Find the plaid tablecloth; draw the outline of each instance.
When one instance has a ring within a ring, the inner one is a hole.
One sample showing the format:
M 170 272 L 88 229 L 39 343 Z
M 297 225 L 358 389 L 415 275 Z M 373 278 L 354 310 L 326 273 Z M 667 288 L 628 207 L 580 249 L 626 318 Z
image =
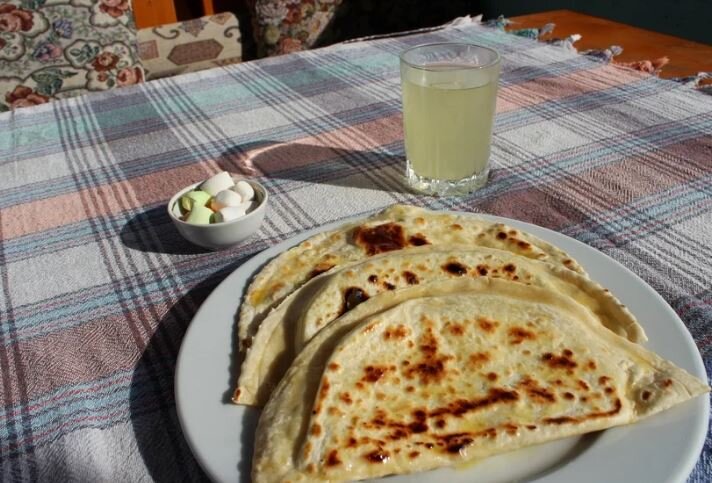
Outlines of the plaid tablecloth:
M 343 45 L 152 82 L 138 86 L 0 115 L 0 427 L 0 468 L 2 480 L 83 481 L 179 481 L 205 478 L 186 445 L 177 420 L 173 394 L 174 365 L 182 336 L 200 304 L 224 277 L 257 252 L 306 229 L 398 202 L 507 216 L 542 225 L 572 236 L 619 260 L 659 291 L 690 328 L 710 372 L 712 363 L 712 98 L 675 83 L 602 63 L 563 49 L 472 25 L 427 34 Z M 504 55 L 492 157 L 494 171 L 486 188 L 464 199 L 437 199 L 410 194 L 402 185 L 403 153 L 397 53 L 410 45 L 445 40 L 467 40 L 494 47 Z M 164 204 L 174 192 L 221 169 L 249 174 L 267 185 L 273 198 L 259 235 L 229 251 L 214 253 L 200 250 L 181 239 L 166 215 Z M 710 481 L 712 446 L 710 438 L 690 481 Z

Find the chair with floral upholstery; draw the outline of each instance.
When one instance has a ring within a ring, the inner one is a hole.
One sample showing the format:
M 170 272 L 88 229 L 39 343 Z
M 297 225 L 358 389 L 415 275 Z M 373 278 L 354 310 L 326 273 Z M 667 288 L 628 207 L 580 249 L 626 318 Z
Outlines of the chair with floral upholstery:
M 0 0 L 0 111 L 45 103 L 52 99 L 66 98 L 87 92 L 98 91 L 139 83 L 144 80 L 144 71 L 136 49 L 136 34 L 129 0 Z

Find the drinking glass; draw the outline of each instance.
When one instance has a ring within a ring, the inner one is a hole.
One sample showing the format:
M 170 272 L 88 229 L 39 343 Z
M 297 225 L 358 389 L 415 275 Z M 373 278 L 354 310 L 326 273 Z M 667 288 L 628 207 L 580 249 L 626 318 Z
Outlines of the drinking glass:
M 417 191 L 440 196 L 463 195 L 482 187 L 488 178 L 491 138 L 500 68 L 500 57 L 495 50 L 468 43 L 436 43 L 409 48 L 400 55 L 400 63 L 406 160 L 406 176 L 408 184 Z

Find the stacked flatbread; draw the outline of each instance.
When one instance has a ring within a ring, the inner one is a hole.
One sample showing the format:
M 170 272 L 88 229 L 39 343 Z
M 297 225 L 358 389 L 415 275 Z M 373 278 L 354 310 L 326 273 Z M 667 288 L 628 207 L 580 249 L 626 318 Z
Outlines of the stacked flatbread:
M 558 248 L 523 231 L 470 216 L 440 213 L 398 204 L 374 216 L 310 238 L 274 259 L 255 277 L 242 303 L 238 327 L 243 363 L 233 400 L 240 404 L 264 406 L 256 434 L 252 481 L 342 481 L 421 471 L 477 459 L 537 443 L 630 423 L 708 391 L 708 385 L 639 345 L 647 339 L 636 319 L 611 293 L 590 279 L 576 261 Z

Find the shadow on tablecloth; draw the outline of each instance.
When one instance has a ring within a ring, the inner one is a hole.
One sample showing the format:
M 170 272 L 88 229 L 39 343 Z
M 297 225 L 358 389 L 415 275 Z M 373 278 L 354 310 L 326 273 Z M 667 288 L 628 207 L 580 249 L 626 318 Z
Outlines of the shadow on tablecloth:
M 191 453 L 180 426 L 175 405 L 174 380 L 176 362 L 179 348 L 188 326 L 198 309 L 217 285 L 253 254 L 245 253 L 240 256 L 233 257 L 230 262 L 191 289 L 174 304 L 159 321 L 135 368 L 130 388 L 130 412 L 133 429 L 139 452 L 152 479 L 156 482 L 210 481 Z M 257 421 L 255 414 L 247 411 L 243 423 L 241 435 L 243 452 L 240 459 L 240 471 L 245 481 L 239 483 L 249 483 L 252 444 Z M 230 379 L 225 381 L 225 398 L 222 402 L 227 404 L 227 398 L 234 387 L 237 367 L 233 365 L 230 369 Z
M 280 189 L 298 189 L 301 184 L 316 184 L 384 191 L 392 193 L 414 194 L 406 184 L 404 176 L 405 158 L 397 153 L 402 149 L 402 145 L 372 150 L 354 150 L 328 145 L 344 142 L 354 142 L 358 140 L 339 140 L 320 139 L 318 144 L 310 144 L 291 142 L 285 143 L 272 140 L 262 140 L 235 146 L 221 155 L 215 160 L 221 169 L 232 172 L 243 173 L 249 176 L 262 176 L 272 179 Z M 294 181 L 294 186 L 286 186 L 279 181 Z
M 189 242 L 182 237 L 175 227 L 166 210 L 165 203 L 144 209 L 129 219 L 122 227 L 120 233 L 120 238 L 123 244 L 128 248 L 145 252 L 184 255 L 190 255 L 204 253 L 209 251 Z
M 133 429 L 139 452 L 153 481 L 160 483 L 165 482 L 192 481 L 209 481 L 190 451 L 179 424 L 174 399 L 174 372 L 177 355 L 181 340 L 189 323 L 200 305 L 214 288 L 224 278 L 225 273 L 221 271 L 191 290 L 176 303 L 161 319 L 137 364 L 132 380 L 130 392 L 130 412 Z

